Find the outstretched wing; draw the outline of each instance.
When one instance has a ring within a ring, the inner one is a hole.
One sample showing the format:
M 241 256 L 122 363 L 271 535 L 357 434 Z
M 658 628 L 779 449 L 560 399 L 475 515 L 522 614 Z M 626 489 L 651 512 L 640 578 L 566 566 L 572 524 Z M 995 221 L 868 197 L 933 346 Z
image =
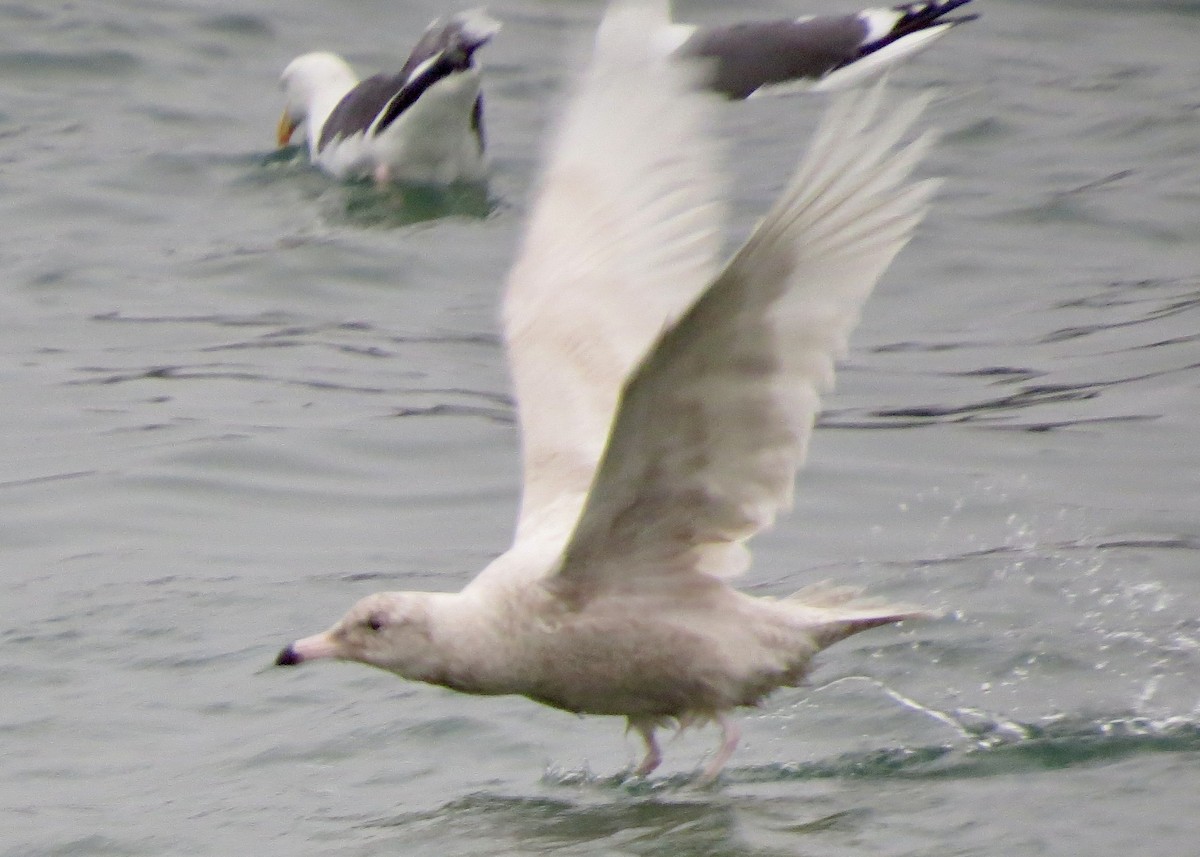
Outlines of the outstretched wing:
M 742 571 L 749 556 L 742 543 L 772 522 L 779 509 L 790 504 L 796 470 L 802 462 L 819 407 L 819 395 L 831 387 L 835 366 L 869 292 L 920 221 L 935 183 L 909 181 L 910 173 L 927 147 L 927 137 L 901 148 L 898 143 L 919 113 L 924 101 L 911 101 L 887 110 L 882 86 L 843 96 L 830 108 L 809 151 L 779 201 L 708 290 L 657 345 L 625 389 L 612 435 L 583 513 L 566 549 L 556 581 L 565 595 L 580 598 L 616 588 L 687 584 L 697 573 L 724 576 Z
M 792 19 L 753 21 L 713 27 L 678 24 L 672 30 L 679 57 L 703 57 L 713 60 L 706 85 L 730 98 L 740 99 L 775 89 L 837 89 L 870 80 L 895 63 L 922 50 L 953 27 L 979 17 L 972 14 L 950 14 L 972 0 L 932 0 L 882 8 L 869 8 L 853 14 L 810 16 Z
M 509 277 L 504 308 L 504 325 L 521 425 L 524 486 L 515 544 L 532 539 L 558 553 L 575 524 L 606 443 L 623 385 L 664 329 L 675 323 L 716 274 L 722 216 L 714 146 L 705 128 L 708 97 L 694 94 L 688 65 L 669 60 L 657 46 L 656 37 L 668 24 L 666 3 L 619 2 L 610 7 L 598 33 L 594 58 L 562 120 L 552 145 L 520 254 Z

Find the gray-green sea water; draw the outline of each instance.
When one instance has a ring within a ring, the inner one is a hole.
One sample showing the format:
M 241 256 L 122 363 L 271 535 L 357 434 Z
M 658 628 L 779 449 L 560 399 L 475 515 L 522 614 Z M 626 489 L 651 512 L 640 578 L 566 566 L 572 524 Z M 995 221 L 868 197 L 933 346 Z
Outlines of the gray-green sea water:
M 337 184 L 272 148 L 280 70 L 294 55 L 321 47 L 343 52 L 363 72 L 397 67 L 427 21 L 453 8 L 436 1 L 3 0 L 0 4 L 0 855 L 711 855 L 1183 855 L 1195 852 L 1200 826 L 1200 3 L 1139 0 L 975 0 L 983 19 L 958 29 L 892 77 L 898 90 L 938 90 L 925 121 L 944 133 L 924 172 L 947 179 L 930 215 L 871 299 L 799 480 L 796 509 L 757 545 L 746 588 L 779 595 L 825 577 L 947 610 L 941 621 L 865 633 L 826 652 L 809 688 L 782 692 L 742 718 L 746 738 L 717 788 L 696 791 L 688 778 L 717 739 L 708 729 L 667 742 L 664 770 L 645 784 L 622 780 L 640 749 L 615 718 L 574 718 L 519 699 L 467 698 L 358 667 L 269 668 L 281 644 L 327 625 L 358 596 L 380 589 L 459 587 L 508 543 L 517 497 L 516 439 L 497 329 L 498 295 L 527 210 L 542 140 L 602 8 L 598 0 L 496 0 L 506 29 L 484 53 L 494 176 L 487 189 L 441 194 Z M 735 197 L 730 238 L 745 234 L 779 189 L 823 105 L 818 97 L 726 104 L 720 112 Z M 677 17 L 708 22 L 856 9 L 855 2 L 676 2 Z

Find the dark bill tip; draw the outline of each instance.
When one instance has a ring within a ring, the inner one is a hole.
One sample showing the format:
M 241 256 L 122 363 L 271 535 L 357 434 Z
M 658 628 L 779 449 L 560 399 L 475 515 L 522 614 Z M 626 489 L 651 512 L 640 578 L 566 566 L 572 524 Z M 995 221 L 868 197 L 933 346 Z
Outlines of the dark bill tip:
M 282 666 L 286 666 L 295 665 L 301 663 L 303 659 L 294 649 L 291 644 L 280 651 L 275 661 L 275 665 Z

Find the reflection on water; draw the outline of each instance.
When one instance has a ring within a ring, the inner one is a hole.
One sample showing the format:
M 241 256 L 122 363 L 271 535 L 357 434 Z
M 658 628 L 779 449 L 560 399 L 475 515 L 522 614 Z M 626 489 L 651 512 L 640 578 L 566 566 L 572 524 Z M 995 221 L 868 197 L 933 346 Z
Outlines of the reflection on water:
M 562 853 L 661 855 L 739 855 L 780 857 L 828 847 L 832 841 L 863 836 L 876 824 L 879 807 L 867 806 L 830 810 L 827 798 L 817 793 L 801 798 L 794 790 L 807 782 L 832 780 L 877 782 L 997 779 L 1084 766 L 1109 764 L 1145 753 L 1200 752 L 1200 724 L 1179 718 L 1159 722 L 1127 716 L 1088 721 L 1059 716 L 1034 725 L 996 721 L 978 711 L 955 714 L 977 740 L 971 746 L 901 747 L 851 754 L 808 763 L 734 767 L 722 776 L 722 788 L 696 789 L 687 776 L 660 777 L 648 782 L 565 772 L 548 774 L 542 781 L 547 793 L 537 797 L 480 791 L 431 810 L 358 821 L 356 825 L 373 842 L 401 849 L 449 846 L 451 854 Z M 749 797 L 737 793 L 745 786 L 771 787 L 772 797 Z
M 377 228 L 394 228 L 453 217 L 482 220 L 491 215 L 500 203 L 490 196 L 487 186 L 482 184 L 461 184 L 448 187 L 393 184 L 380 188 L 367 181 L 342 185 L 344 193 L 339 206 L 326 202 L 326 212 L 331 221 L 339 221 L 351 226 Z
M 407 183 L 391 183 L 380 187 L 370 180 L 339 181 L 325 175 L 309 164 L 303 147 L 289 146 L 248 159 L 248 173 L 240 181 L 245 184 L 267 186 L 280 183 L 300 183 L 319 202 L 322 213 L 330 224 L 366 228 L 394 229 L 446 218 L 487 219 L 504 203 L 490 192 L 487 183 L 461 183 L 449 186 Z
M 479 793 L 453 802 L 433 812 L 370 823 L 371 829 L 390 830 L 397 838 L 394 844 L 412 848 L 446 839 L 460 843 L 455 853 L 474 853 L 468 842 L 484 848 L 516 849 L 518 853 L 569 853 L 582 847 L 589 853 L 623 853 L 643 855 L 705 855 L 712 854 L 782 855 L 788 852 L 749 847 L 744 834 L 747 812 L 756 812 L 720 796 L 676 795 L 666 799 L 648 799 L 640 795 L 617 800 L 530 798 Z

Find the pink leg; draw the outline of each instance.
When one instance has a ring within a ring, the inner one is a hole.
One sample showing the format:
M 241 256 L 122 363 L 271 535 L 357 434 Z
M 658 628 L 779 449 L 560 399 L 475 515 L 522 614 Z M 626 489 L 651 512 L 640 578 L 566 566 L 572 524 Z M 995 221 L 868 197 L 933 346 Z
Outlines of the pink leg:
M 391 172 L 387 163 L 378 163 L 374 170 L 374 179 L 377 186 L 382 188 L 390 183 L 391 179 Z
M 738 724 L 723 714 L 717 714 L 716 719 L 722 730 L 722 742 L 713 757 L 705 767 L 697 781 L 696 785 L 706 785 L 712 783 L 717 777 L 734 752 L 741 737 L 741 731 Z
M 636 720 L 629 718 L 629 727 L 637 731 L 645 743 L 647 752 L 644 758 L 632 774 L 637 777 L 646 777 L 659 766 L 662 760 L 662 754 L 655 735 L 655 725 L 653 721 Z

